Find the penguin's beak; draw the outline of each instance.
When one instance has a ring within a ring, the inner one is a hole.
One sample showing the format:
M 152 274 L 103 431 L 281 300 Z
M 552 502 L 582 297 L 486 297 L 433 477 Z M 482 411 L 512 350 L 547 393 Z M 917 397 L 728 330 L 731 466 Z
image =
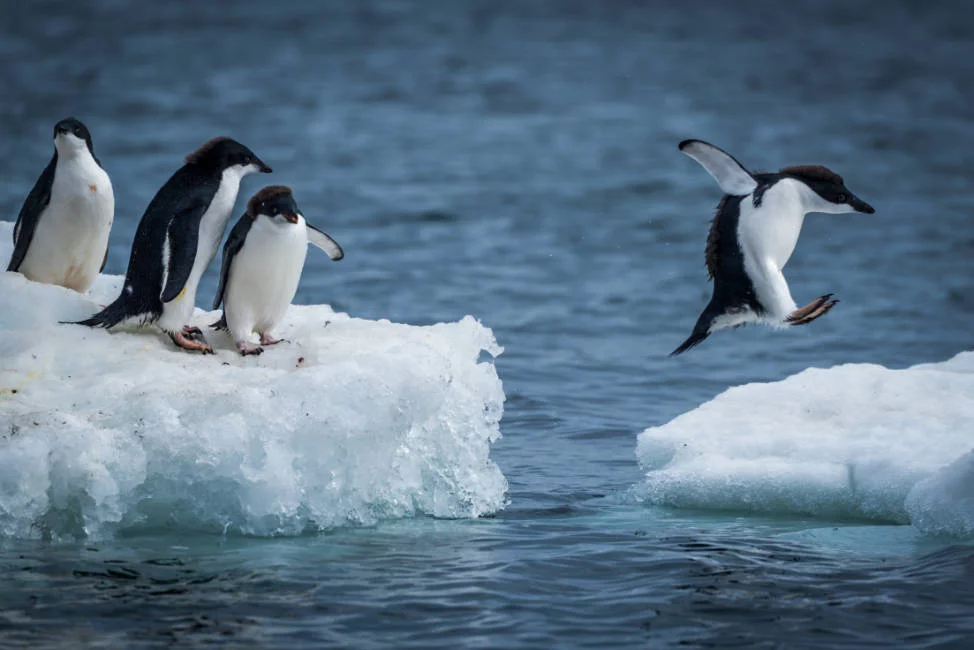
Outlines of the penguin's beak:
M 272 173 L 273 170 L 261 160 L 259 158 L 255 158 L 254 163 L 258 168 L 261 173 Z
M 875 209 L 871 206 L 857 197 L 853 195 L 848 201 L 849 205 L 855 209 L 858 212 L 869 214 L 875 214 Z
M 293 224 L 297 224 L 298 222 L 298 217 L 296 214 L 292 213 L 287 213 L 285 214 L 284 215 L 285 219 Z

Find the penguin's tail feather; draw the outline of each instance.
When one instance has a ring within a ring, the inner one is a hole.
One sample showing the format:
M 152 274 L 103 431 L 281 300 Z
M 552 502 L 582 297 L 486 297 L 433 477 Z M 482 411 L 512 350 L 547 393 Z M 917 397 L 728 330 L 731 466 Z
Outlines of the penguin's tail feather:
M 717 312 L 713 305 L 713 301 L 711 301 L 699 317 L 695 324 L 691 335 L 678 347 L 674 351 L 670 353 L 670 356 L 675 356 L 683 353 L 695 347 L 707 338 L 711 332 L 711 327 L 714 323 Z
M 132 315 L 127 308 L 126 301 L 122 295 L 101 311 L 89 318 L 81 321 L 66 323 L 94 327 L 111 328 Z
M 669 356 L 675 356 L 683 353 L 693 348 L 699 344 L 709 336 L 708 328 L 695 328 L 689 337 L 678 347 L 672 352 L 671 352 Z

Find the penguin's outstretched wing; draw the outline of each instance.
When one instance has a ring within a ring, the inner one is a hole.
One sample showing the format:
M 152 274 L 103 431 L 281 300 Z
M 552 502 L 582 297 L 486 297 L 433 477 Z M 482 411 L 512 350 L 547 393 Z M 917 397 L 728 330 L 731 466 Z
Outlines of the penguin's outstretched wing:
M 719 148 L 700 140 L 690 139 L 680 143 L 679 148 L 682 152 L 695 160 L 711 174 L 718 183 L 724 193 L 737 196 L 745 196 L 753 192 L 758 184 L 752 175 L 733 157 Z
M 234 258 L 243 246 L 250 228 L 253 223 L 253 219 L 245 213 L 238 221 L 232 229 L 224 246 L 219 283 L 212 309 L 218 309 L 223 300 L 229 278 L 230 268 Z
M 18 216 L 13 233 L 14 250 L 7 268 L 8 271 L 17 271 L 25 258 L 42 212 L 46 208 L 50 201 L 56 166 L 58 158 L 56 151 L 50 162 L 38 179 L 25 201 Z
M 343 259 L 344 253 L 340 245 L 328 235 L 306 222 L 308 238 L 309 242 L 325 252 L 331 260 L 336 261 Z
M 199 233 L 200 222 L 208 206 L 207 202 L 196 200 L 189 206 L 174 216 L 167 229 L 168 259 L 166 282 L 160 298 L 164 304 L 178 297 L 190 275 L 196 258 Z

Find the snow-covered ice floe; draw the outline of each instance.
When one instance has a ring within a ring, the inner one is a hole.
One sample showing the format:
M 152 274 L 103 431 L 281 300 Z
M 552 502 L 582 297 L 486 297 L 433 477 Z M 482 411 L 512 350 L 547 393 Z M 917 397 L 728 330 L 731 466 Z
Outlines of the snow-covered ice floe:
M 974 352 L 964 352 L 945 362 L 925 364 L 897 371 L 870 364 L 843 365 L 829 369 L 809 369 L 776 383 L 753 384 L 732 388 L 710 401 L 664 425 L 645 430 L 638 438 L 637 457 L 647 479 L 633 490 L 636 498 L 650 503 L 681 507 L 795 514 L 911 524 L 925 534 L 974 537 Z
M 494 356 L 501 352 L 490 330 L 469 316 L 458 322 L 423 327 L 355 319 L 324 306 L 291 306 L 278 334 L 291 341 L 267 348 L 262 357 L 240 357 L 224 332 L 207 334 L 217 355 L 203 356 L 177 349 L 155 329 L 108 331 L 58 323 L 87 317 L 118 294 L 122 277 L 101 275 L 88 295 L 28 281 L 20 274 L 0 272 L 0 538 L 111 536 L 115 533 L 171 529 L 269 535 L 292 535 L 349 524 L 370 524 L 381 519 L 427 515 L 448 518 L 476 517 L 497 511 L 505 505 L 507 481 L 488 453 L 498 437 L 505 393 L 492 363 L 481 360 L 482 350 Z M 0 223 L 0 260 L 4 265 L 11 252 L 11 223 Z M 202 327 L 216 320 L 219 313 L 196 310 L 194 324 Z

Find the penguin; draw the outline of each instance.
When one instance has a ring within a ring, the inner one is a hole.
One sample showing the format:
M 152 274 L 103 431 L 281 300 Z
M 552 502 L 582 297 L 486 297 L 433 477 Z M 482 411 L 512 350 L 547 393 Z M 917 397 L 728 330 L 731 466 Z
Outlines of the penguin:
M 109 177 L 94 154 L 91 135 L 85 124 L 70 116 L 54 126 L 54 155 L 28 195 L 19 213 L 13 233 L 14 250 L 6 271 L 19 272 L 32 281 L 62 286 L 81 293 L 89 289 L 107 260 L 108 241 L 114 215 L 114 201 L 113 188 Z
M 219 137 L 207 142 L 186 158 L 185 165 L 175 172 L 150 202 L 137 228 L 122 291 L 117 299 L 100 312 L 76 324 L 109 328 L 127 319 L 138 319 L 142 325 L 154 323 L 167 334 L 178 347 L 207 354 L 214 352 L 198 328 L 188 326 L 193 313 L 197 288 L 202 275 L 214 258 L 226 228 L 243 177 L 254 172 L 269 173 L 273 171 L 249 149 L 231 138 Z
M 313 244 L 326 253 L 331 260 L 340 261 L 345 253 L 336 241 L 308 223 L 295 202 L 291 189 L 284 186 L 268 186 L 256 193 L 248 202 L 246 210 L 232 230 L 224 246 L 219 285 L 212 309 L 224 306 L 222 318 L 212 326 L 218 329 L 229 329 L 238 350 L 244 356 L 261 354 L 264 346 L 282 342 L 270 333 L 281 321 L 296 292 L 305 261 L 308 243 Z M 247 340 L 253 332 L 260 335 L 260 346 L 254 346 Z
M 709 277 L 714 283 L 712 298 L 697 321 L 692 333 L 671 355 L 678 355 L 696 346 L 718 329 L 758 322 L 780 327 L 805 325 L 828 313 L 837 303 L 830 294 L 823 295 L 802 308 L 797 307 L 782 272 L 796 245 L 805 215 L 811 212 L 838 214 L 854 212 L 873 214 L 875 210 L 847 189 L 841 176 L 821 165 L 801 165 L 785 167 L 777 173 L 751 173 L 726 152 L 706 142 L 693 139 L 680 142 L 679 149 L 700 164 L 717 182 L 724 193 L 712 222 L 706 246 L 706 263 Z

